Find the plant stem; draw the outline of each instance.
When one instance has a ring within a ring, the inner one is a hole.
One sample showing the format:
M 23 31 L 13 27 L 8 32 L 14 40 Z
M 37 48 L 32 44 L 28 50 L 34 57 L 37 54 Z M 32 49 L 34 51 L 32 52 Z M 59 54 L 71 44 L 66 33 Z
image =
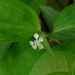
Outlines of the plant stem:
M 55 42 L 60 45 L 62 44 L 60 41 L 51 37 L 47 34 L 46 34 L 49 39 Z
M 51 37 L 50 38 L 50 39 L 60 45 L 63 44 L 61 42 Z
M 55 42 L 60 45 L 62 44 L 60 41 L 51 37 L 46 33 L 41 31 L 39 31 L 39 33 L 47 35 L 45 36 L 48 37 L 50 40 Z

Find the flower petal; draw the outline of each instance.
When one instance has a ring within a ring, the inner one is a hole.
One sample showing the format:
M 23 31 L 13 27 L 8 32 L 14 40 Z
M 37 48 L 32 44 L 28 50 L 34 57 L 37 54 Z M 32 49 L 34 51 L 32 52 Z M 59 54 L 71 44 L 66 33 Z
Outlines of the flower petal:
M 32 45 L 35 43 L 32 41 L 30 41 L 29 44 Z
M 32 45 L 33 50 L 34 49 L 37 49 L 37 45 Z
M 40 49 L 43 49 L 44 48 L 42 44 L 38 45 L 39 50 Z
M 38 39 L 39 36 L 38 33 L 35 33 L 34 36 L 35 39 Z
M 41 36 L 39 39 L 39 42 L 43 42 L 44 40 Z

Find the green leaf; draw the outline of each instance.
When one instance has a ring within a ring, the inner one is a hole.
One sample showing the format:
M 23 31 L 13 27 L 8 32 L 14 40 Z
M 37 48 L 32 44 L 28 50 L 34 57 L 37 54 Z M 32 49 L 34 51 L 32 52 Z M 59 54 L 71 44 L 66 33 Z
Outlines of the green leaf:
M 47 51 L 53 55 L 55 54 L 53 53 L 50 46 L 48 42 L 45 34 L 42 34 L 40 35 L 44 40 L 42 43 L 44 47 Z
M 75 75 L 75 61 L 74 63 L 74 68 L 72 74 L 73 75 Z
M 70 72 L 57 72 L 48 74 L 46 75 L 72 75 L 72 73 Z
M 46 4 L 47 0 L 38 0 L 40 1 L 36 0 L 18 0 L 21 1 L 27 4 L 39 15 L 40 11 L 39 6 L 42 5 Z
M 1 62 L 0 60 L 0 74 L 3 75 L 29 75 L 34 65 L 41 56 L 45 51 L 45 50 L 38 51 L 31 48 L 30 44 L 29 46 L 29 41 L 33 39 L 27 39 L 29 40 L 24 40 L 20 42 L 14 43 L 13 43 L 7 52 L 7 53 L 4 59 L 3 58 Z
M 24 39 L 30 38 L 35 32 L 39 31 L 41 27 L 40 28 L 40 23 L 38 17 L 34 11 L 29 7 L 25 4 L 21 3 L 23 2 L 8 0 L 0 0 L 0 18 L 1 16 L 0 21 L 0 41 L 5 42 L 3 41 L 12 42 L 10 41 L 14 42 L 12 41 L 18 41 Z
M 44 6 L 40 6 L 40 7 L 42 11 L 43 16 L 51 32 L 53 30 L 53 26 L 56 18 L 59 13 L 59 11 L 55 9 L 51 8 L 53 7 Z
M 73 55 L 71 52 L 69 52 L 66 51 L 67 49 L 69 46 L 68 44 L 66 49 L 65 47 L 65 50 L 65 51 L 62 51 L 64 48 L 64 47 L 62 44 L 60 49 L 60 45 L 58 46 L 56 46 L 51 49 L 54 51 L 55 56 L 53 56 L 48 52 L 44 53 L 38 61 L 38 63 L 37 61 L 30 74 L 31 75 L 45 75 L 50 73 L 61 72 L 71 72 L 72 73 L 75 59 L 74 53 Z M 73 46 L 71 46 L 70 47 L 71 50 L 72 48 L 73 47 L 73 48 L 75 51 L 75 45 L 74 48 Z M 53 75 L 54 75 L 54 74 L 53 73 Z M 57 75 L 58 75 L 58 74 L 57 73 Z
M 3 58 L 4 57 L 6 52 L 9 47 L 10 47 L 11 43 L 4 42 L 0 42 L 0 61 L 2 57 Z
M 73 5 L 70 5 L 67 7 L 62 11 L 61 12 L 58 16 L 54 24 L 54 29 L 52 33 L 51 32 L 51 37 L 56 38 L 54 39 L 65 40 L 75 39 L 75 4 L 71 4 Z
M 73 66 L 75 58 L 73 54 L 68 52 L 58 51 L 59 52 L 55 52 L 56 57 L 52 56 L 51 54 L 47 52 L 41 57 L 32 70 L 30 74 L 31 75 L 36 75 L 34 74 L 39 75 L 44 75 L 49 73 L 62 72 L 60 71 L 65 72 L 72 72 L 73 70 Z
M 62 44 L 63 45 L 58 45 L 52 48 L 56 49 L 56 51 L 61 51 L 59 50 L 63 51 L 67 51 L 73 53 L 75 56 L 75 40 L 72 40 L 68 41 Z

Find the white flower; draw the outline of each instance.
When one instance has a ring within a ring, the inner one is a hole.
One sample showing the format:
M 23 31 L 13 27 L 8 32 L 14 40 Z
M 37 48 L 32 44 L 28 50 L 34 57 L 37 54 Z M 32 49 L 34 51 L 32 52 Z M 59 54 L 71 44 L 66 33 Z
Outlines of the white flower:
M 39 36 L 37 32 L 36 35 L 35 33 L 33 37 L 36 39 L 34 41 L 30 41 L 29 43 L 32 47 L 33 49 L 37 49 L 37 47 L 39 52 L 39 50 L 44 48 L 42 44 L 40 43 L 44 41 L 42 37 L 39 38 Z

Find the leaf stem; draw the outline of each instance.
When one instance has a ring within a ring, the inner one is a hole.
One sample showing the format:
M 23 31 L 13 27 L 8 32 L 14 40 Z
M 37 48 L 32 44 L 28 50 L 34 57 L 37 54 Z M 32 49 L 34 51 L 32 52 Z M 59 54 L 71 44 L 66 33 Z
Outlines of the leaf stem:
M 53 41 L 60 45 L 62 44 L 60 41 L 51 37 L 46 33 L 41 31 L 37 32 L 39 33 L 47 35 L 45 36 L 47 37 L 52 41 Z
M 62 44 L 60 41 L 51 37 L 50 38 L 50 39 L 60 45 Z
M 55 42 L 60 45 L 62 44 L 60 41 L 51 37 L 47 34 L 46 35 L 50 40 Z

